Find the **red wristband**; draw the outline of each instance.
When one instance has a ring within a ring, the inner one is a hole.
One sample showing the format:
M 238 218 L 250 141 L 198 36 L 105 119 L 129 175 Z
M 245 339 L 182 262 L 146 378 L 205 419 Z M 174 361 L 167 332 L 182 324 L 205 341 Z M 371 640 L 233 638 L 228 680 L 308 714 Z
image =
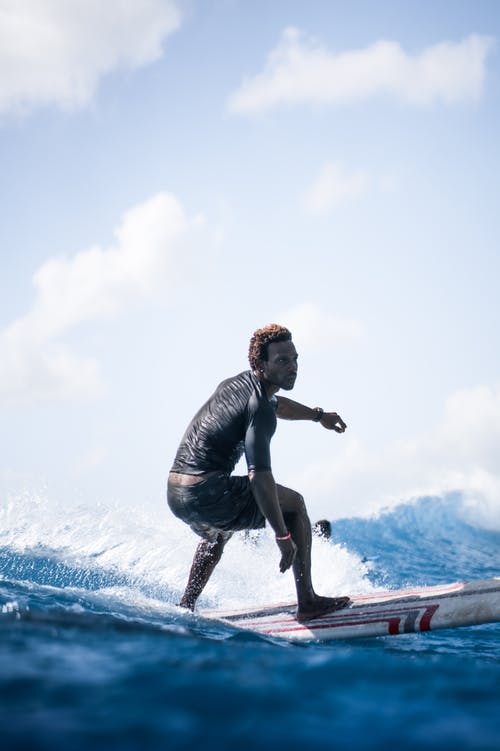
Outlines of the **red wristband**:
M 276 535 L 275 539 L 278 541 L 283 541 L 287 540 L 291 538 L 291 534 L 289 531 L 288 534 L 284 536 L 280 536 Z

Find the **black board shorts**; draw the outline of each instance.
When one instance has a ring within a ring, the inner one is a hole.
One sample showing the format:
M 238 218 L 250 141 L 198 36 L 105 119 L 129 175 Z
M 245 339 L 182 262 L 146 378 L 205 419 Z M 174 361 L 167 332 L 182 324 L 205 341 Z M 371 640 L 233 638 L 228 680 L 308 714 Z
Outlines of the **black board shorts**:
M 259 509 L 252 493 L 248 476 L 229 476 L 223 472 L 214 474 L 194 485 L 180 486 L 168 482 L 167 497 L 169 506 L 173 514 L 189 525 L 196 534 L 211 542 L 215 542 L 221 533 L 224 539 L 228 539 L 232 532 L 250 529 L 259 529 L 265 527 L 265 517 Z

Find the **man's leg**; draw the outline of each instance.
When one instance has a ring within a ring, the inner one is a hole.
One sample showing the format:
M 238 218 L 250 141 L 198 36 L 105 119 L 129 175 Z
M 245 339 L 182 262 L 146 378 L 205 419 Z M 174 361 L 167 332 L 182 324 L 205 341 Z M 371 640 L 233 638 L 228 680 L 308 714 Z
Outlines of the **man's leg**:
M 313 589 L 311 574 L 311 561 L 312 531 L 304 500 L 300 494 L 281 485 L 277 485 L 278 497 L 285 521 L 297 548 L 297 552 L 293 565 L 298 605 L 297 616 L 298 620 L 306 620 L 321 614 L 333 611 L 348 604 L 350 598 L 342 597 L 335 598 L 318 596 Z
M 186 588 L 179 605 L 194 611 L 195 603 L 209 579 L 221 557 L 225 544 L 229 538 L 220 533 L 214 543 L 207 540 L 202 540 L 197 547 L 191 568 Z

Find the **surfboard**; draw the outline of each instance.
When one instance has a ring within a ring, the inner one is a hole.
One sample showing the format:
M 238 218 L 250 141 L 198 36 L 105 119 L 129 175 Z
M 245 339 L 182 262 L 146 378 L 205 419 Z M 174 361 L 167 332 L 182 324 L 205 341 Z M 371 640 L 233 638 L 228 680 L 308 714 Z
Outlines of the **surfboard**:
M 295 619 L 296 603 L 282 603 L 263 607 L 235 610 L 211 610 L 200 613 L 205 617 L 222 621 L 236 628 L 294 641 L 325 641 L 363 637 L 386 636 L 481 624 L 500 621 L 500 577 L 477 581 L 457 582 L 435 586 L 419 587 L 398 590 L 380 591 L 350 596 L 350 604 L 341 610 L 301 623 Z

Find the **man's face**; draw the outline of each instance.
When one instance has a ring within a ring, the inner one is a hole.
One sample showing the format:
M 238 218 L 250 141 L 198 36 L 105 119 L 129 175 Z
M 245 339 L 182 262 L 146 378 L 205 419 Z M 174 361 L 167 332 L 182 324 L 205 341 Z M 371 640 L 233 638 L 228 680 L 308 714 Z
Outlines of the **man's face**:
M 268 359 L 261 362 L 260 369 L 264 381 L 281 389 L 288 390 L 293 389 L 297 375 L 298 365 L 298 356 L 294 344 L 290 341 L 283 341 L 281 342 L 274 342 L 268 345 Z

